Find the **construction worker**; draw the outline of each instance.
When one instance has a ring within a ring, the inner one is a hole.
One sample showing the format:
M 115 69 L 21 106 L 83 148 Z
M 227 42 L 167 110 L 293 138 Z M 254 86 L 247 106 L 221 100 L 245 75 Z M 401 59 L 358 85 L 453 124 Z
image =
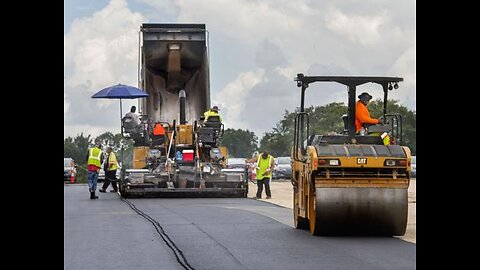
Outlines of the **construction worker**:
M 366 91 L 358 96 L 359 99 L 356 104 L 356 115 L 355 120 L 356 132 L 359 133 L 362 129 L 363 126 L 364 128 L 364 124 L 371 124 L 369 125 L 382 123 L 384 121 L 381 119 L 370 118 L 370 114 L 367 108 L 367 105 L 372 98 L 371 94 L 370 96 Z
M 90 195 L 90 199 L 98 199 L 98 196 L 94 195 L 97 187 L 98 174 L 100 170 L 101 166 L 103 162 L 103 154 L 101 148 L 100 150 L 101 145 L 100 141 L 96 140 L 93 147 L 88 149 L 87 162 L 87 176 Z
M 130 112 L 126 113 L 122 120 L 123 122 L 123 126 L 125 130 L 125 132 L 132 134 L 139 134 L 142 132 L 140 124 L 141 122 L 138 115 L 134 112 L 136 111 L 136 106 L 132 106 Z
M 271 197 L 270 182 L 272 177 L 272 173 L 275 165 L 274 157 L 270 155 L 267 151 L 265 151 L 258 156 L 256 171 L 257 187 L 256 199 L 261 199 L 263 188 L 263 184 L 265 187 L 266 199 L 270 199 Z
M 134 125 L 139 125 L 141 121 L 140 121 L 139 117 L 135 112 L 136 110 L 136 106 L 132 106 L 130 112 L 126 113 L 125 117 L 132 118 L 134 123 L 136 124 Z
M 153 135 L 156 136 L 164 136 L 165 134 L 165 129 L 161 123 L 157 122 L 158 123 L 155 123 L 153 131 Z
M 367 105 L 372 98 L 366 91 L 358 96 L 359 99 L 356 104 L 356 119 L 355 123 L 356 127 L 356 132 L 362 135 L 367 135 L 367 134 L 361 134 L 365 132 L 365 127 L 377 124 L 383 124 L 383 118 L 376 119 L 370 117 L 370 114 L 367 108 Z M 380 136 L 385 146 L 386 145 L 390 145 L 390 138 L 387 132 L 383 132 L 382 134 L 377 132 L 368 134 L 369 135 L 374 136 Z
M 116 173 L 119 166 L 115 155 L 111 146 L 110 145 L 107 149 L 107 159 L 105 162 L 106 166 L 105 173 L 105 180 L 103 185 L 101 189 L 99 189 L 99 192 L 105 193 L 107 189 L 111 182 L 113 190 L 110 191 L 113 192 L 118 192 Z
M 166 137 L 166 131 L 162 124 L 159 122 L 158 122 L 154 124 L 153 132 L 152 143 L 155 145 L 160 145 L 165 143 Z
M 222 121 L 221 116 L 219 114 L 219 108 L 217 106 L 213 106 L 213 107 L 204 113 L 204 121 L 206 122 L 210 116 L 219 116 L 219 119 L 221 123 Z

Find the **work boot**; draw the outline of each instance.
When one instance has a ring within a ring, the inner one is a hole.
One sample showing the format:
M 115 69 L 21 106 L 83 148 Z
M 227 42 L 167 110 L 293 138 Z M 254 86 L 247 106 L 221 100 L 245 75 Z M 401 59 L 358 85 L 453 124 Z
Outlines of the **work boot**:
M 111 193 L 117 193 L 118 191 L 114 189 L 110 190 Z
M 98 196 L 95 195 L 95 191 L 91 192 L 90 193 L 90 199 L 98 199 Z
M 271 199 L 271 196 L 267 196 L 266 199 Z
M 106 190 L 102 189 L 99 189 L 99 192 L 104 193 L 106 193 Z

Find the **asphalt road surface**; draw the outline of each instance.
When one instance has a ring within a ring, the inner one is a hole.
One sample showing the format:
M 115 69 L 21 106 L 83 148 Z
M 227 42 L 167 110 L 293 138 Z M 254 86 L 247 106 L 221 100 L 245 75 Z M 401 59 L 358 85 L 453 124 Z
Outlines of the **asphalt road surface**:
M 266 202 L 243 198 L 227 199 L 223 198 L 195 199 L 130 199 L 124 201 L 115 193 L 99 193 L 99 200 L 90 200 L 87 185 L 64 185 L 64 269 L 72 270 L 77 269 L 136 269 L 220 269 L 296 269 L 416 269 L 416 245 L 393 237 L 314 237 L 307 231 L 291 228 L 293 210 Z

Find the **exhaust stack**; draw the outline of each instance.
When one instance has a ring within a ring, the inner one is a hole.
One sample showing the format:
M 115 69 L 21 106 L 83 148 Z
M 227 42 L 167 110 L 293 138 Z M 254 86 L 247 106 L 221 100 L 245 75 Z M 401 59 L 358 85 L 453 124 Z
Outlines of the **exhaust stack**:
M 180 124 L 182 125 L 186 124 L 186 105 L 185 107 L 186 101 L 186 94 L 185 90 L 180 90 L 179 92 L 180 110 Z

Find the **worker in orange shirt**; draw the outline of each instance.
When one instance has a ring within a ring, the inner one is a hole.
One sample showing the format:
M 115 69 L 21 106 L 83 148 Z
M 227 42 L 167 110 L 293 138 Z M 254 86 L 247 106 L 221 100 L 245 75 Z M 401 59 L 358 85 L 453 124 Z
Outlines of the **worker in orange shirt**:
M 383 122 L 383 119 L 379 119 L 373 118 L 370 117 L 370 114 L 367 108 L 367 105 L 372 98 L 373 97 L 366 92 L 364 92 L 358 96 L 359 99 L 356 104 L 356 118 L 355 122 L 356 130 L 357 133 L 360 132 L 364 124 L 372 124 L 370 125 L 378 124 Z
M 162 124 L 160 122 L 156 122 L 154 125 L 153 132 L 152 143 L 155 145 L 161 145 L 165 143 L 166 139 L 166 131 Z

